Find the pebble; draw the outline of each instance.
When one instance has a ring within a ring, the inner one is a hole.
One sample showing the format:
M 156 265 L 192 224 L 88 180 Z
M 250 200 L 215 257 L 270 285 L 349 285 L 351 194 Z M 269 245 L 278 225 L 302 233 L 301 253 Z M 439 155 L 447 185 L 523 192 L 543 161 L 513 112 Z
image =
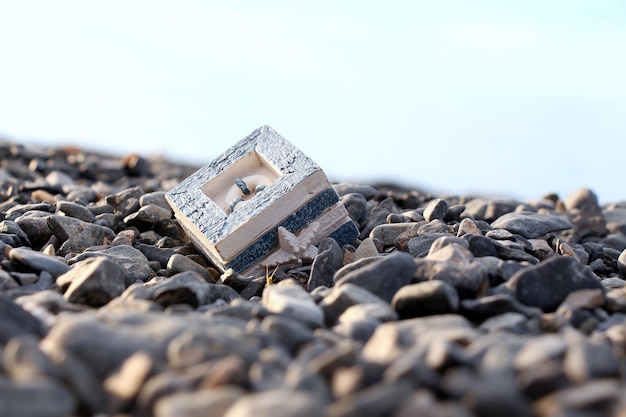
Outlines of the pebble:
M 322 326 L 324 321 L 324 315 L 322 309 L 314 303 L 310 295 L 294 280 L 282 281 L 278 284 L 268 286 L 263 293 L 263 305 L 272 313 L 288 315 L 313 328 Z
M 343 252 L 341 248 L 333 238 L 325 238 L 319 243 L 318 250 L 318 254 L 314 260 L 311 267 L 310 277 L 307 283 L 307 291 L 311 292 L 316 288 L 323 286 L 329 287 L 333 287 L 333 277 L 336 271 L 340 269 L 343 265 Z
M 54 257 L 46 255 L 40 252 L 24 248 L 14 248 L 9 251 L 9 257 L 11 260 L 24 265 L 38 272 L 46 271 L 56 278 L 61 275 L 67 272 L 70 268 L 66 263 Z
M 104 256 L 108 257 L 115 261 L 122 269 L 125 280 L 126 287 L 138 281 L 145 282 L 156 275 L 152 269 L 151 269 L 147 258 L 137 249 L 129 245 L 118 245 L 120 246 L 105 247 L 99 250 L 85 252 L 71 259 L 69 263 L 73 264 L 88 258 Z
M 384 257 L 370 264 L 349 272 L 334 284 L 340 286 L 350 283 L 362 287 L 375 294 L 384 300 L 390 302 L 395 293 L 402 287 L 412 282 L 416 266 L 413 257 L 405 253 L 399 253 Z
M 522 269 L 513 275 L 507 283 L 507 287 L 511 290 L 517 300 L 529 306 L 538 307 L 545 311 L 554 311 L 564 299 L 572 292 L 585 289 L 595 289 L 604 290 L 600 280 L 591 270 L 580 267 L 580 263 L 571 257 L 557 256 L 548 259 L 536 265 Z
M 520 235 L 527 239 L 538 238 L 547 234 L 553 232 L 569 229 L 573 227 L 572 222 L 566 218 L 558 215 L 522 211 L 504 214 L 496 219 L 491 225 L 495 229 L 504 229 L 512 233 Z
M 64 298 L 71 303 L 76 303 L 88 305 L 94 307 L 99 307 L 106 304 L 114 298 L 122 294 L 125 288 L 125 280 L 122 268 L 113 260 L 107 257 L 102 256 L 86 259 L 73 265 L 72 269 L 57 278 L 57 284 L 64 292 Z
M 52 215 L 46 218 L 48 226 L 54 236 L 62 243 L 56 253 L 62 256 L 73 253 L 81 253 L 89 247 L 94 246 L 102 245 L 109 241 L 113 240 L 115 236 L 114 232 L 109 228 L 92 223 L 89 223 L 70 217 L 58 215 Z
M 394 296 L 391 303 L 394 309 L 402 319 L 432 315 L 454 313 L 458 311 L 459 305 L 459 297 L 456 289 L 445 281 L 433 280 L 408 285 L 401 288 Z
M 165 191 L 194 172 L 196 167 L 170 164 L 163 158 L 146 158 L 136 154 L 121 158 L 92 154 L 73 148 L 37 148 L 0 142 L 0 384 L 0 415 L 184 415 L 296 415 L 358 416 L 456 415 L 621 415 L 626 410 L 622 366 L 626 344 L 626 202 L 600 204 L 594 191 L 582 188 L 563 199 L 553 193 L 532 201 L 435 195 L 420 190 L 392 185 L 333 184 L 360 231 L 359 239 L 341 248 L 331 238 L 320 241 L 316 258 L 278 269 L 271 280 L 220 272 L 195 249 L 165 200 Z

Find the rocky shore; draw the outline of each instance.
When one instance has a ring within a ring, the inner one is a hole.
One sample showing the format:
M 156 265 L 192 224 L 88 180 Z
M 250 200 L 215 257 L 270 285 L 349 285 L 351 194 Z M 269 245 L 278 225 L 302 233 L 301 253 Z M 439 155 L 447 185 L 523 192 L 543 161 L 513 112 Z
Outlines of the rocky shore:
M 135 154 L 120 158 L 69 148 L 32 147 L 0 141 L 0 415 L 28 417 L 103 416 L 253 416 L 257 417 L 438 416 L 626 416 L 624 365 L 626 349 L 626 202 L 601 206 L 592 190 L 581 189 L 569 196 L 545 195 L 531 201 L 436 195 L 387 185 L 333 185 L 361 233 L 358 240 L 341 248 L 332 238 L 320 242 L 318 256 L 251 277 L 219 272 L 192 246 L 164 198 L 164 193 L 197 169 Z

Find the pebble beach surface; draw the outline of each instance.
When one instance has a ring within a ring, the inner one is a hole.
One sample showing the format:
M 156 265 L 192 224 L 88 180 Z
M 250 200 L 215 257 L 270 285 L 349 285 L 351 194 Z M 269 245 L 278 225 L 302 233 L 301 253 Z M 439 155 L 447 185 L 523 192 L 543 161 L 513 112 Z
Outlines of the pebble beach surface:
M 165 200 L 164 193 L 197 169 L 139 155 L 120 158 L 69 148 L 31 147 L 0 141 L 0 416 L 43 417 L 92 416 L 262 417 L 433 416 L 626 416 L 625 367 L 626 349 L 626 202 L 600 206 L 593 190 L 581 189 L 568 196 L 546 195 L 533 201 L 432 195 L 428 193 L 386 185 L 334 184 L 336 190 L 361 234 L 354 243 L 341 247 L 329 237 L 320 243 L 317 257 L 253 277 L 218 272 L 191 244 Z

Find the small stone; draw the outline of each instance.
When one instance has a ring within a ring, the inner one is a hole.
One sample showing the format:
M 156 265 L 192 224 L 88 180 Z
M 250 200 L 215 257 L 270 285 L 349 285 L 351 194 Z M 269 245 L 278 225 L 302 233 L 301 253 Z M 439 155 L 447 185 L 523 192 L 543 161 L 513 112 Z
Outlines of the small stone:
M 57 215 L 52 215 L 47 218 L 48 226 L 54 235 L 63 243 L 57 253 L 62 256 L 71 253 L 80 253 L 89 247 L 94 246 L 103 245 L 107 240 L 110 241 L 116 236 L 110 228 L 91 223 L 84 222 L 80 220 L 65 216 Z
M 4 379 L 0 379 L 0 398 L 4 399 L 0 403 L 0 415 L 5 416 L 36 417 L 61 417 L 73 415 L 77 410 L 78 405 L 76 399 L 68 389 L 61 383 L 51 379 L 42 378 L 40 379 L 31 379 L 23 381 L 10 382 Z
M 379 252 L 374 241 L 370 236 L 361 242 L 356 250 L 354 254 L 355 256 L 355 260 L 371 257 L 378 256 Z
M 459 298 L 456 289 L 451 285 L 443 281 L 426 281 L 421 283 L 411 284 L 400 288 L 393 298 L 391 304 L 401 319 L 426 316 L 429 315 L 453 313 L 457 311 L 459 307 Z
M 568 388 L 557 391 L 538 400 L 534 405 L 535 413 L 540 417 L 574 415 L 611 415 L 619 400 L 622 395 L 622 388 L 617 380 L 607 379 L 600 379 L 583 384 L 572 386 Z
M 438 199 L 431 200 L 425 207 L 423 215 L 426 221 L 430 222 L 435 219 L 443 220 L 447 213 L 448 209 L 448 205 L 447 201 L 440 198 L 436 198 Z
M 622 277 L 626 277 L 626 249 L 624 250 L 623 250 L 618 258 L 617 263 L 618 269 Z
M 42 351 L 39 347 L 39 339 L 35 336 L 31 334 L 25 334 L 16 336 L 9 340 L 6 345 L 2 356 L 4 369 L 13 380 L 25 380 L 44 377 L 58 379 L 62 376 L 60 371 Z
M 498 253 L 492 239 L 486 237 L 481 235 L 471 235 L 467 240 L 469 245 L 468 248 L 472 254 L 476 257 L 480 257 L 491 256 L 497 257 Z
M 71 270 L 62 275 L 57 279 L 57 283 L 60 287 L 65 288 L 64 296 L 69 302 L 89 305 L 95 307 L 99 307 L 107 303 L 112 299 L 122 294 L 125 288 L 123 271 L 117 263 L 107 257 L 95 257 L 74 264 Z
M 101 250 L 90 252 L 85 252 L 73 258 L 69 263 L 75 263 L 91 257 L 107 256 L 116 262 L 122 269 L 125 279 L 125 285 L 126 287 L 138 281 L 145 282 L 156 275 L 151 268 L 145 255 L 130 245 L 120 245 Z
M 364 288 L 388 302 L 390 302 L 396 292 L 402 287 L 412 282 L 416 265 L 413 257 L 405 253 L 399 252 L 377 259 L 370 264 L 349 272 L 336 282 L 337 287 L 349 283 L 354 284 Z
M 172 210 L 171 209 L 165 197 L 166 191 L 159 191 L 149 192 L 142 195 L 139 199 L 140 208 L 152 204 L 168 210 Z
M 345 397 L 327 407 L 324 414 L 325 416 L 332 417 L 364 416 L 382 416 L 393 415 L 394 411 L 400 407 L 413 390 L 411 384 L 404 382 L 399 382 L 395 383 L 386 383 L 376 384 Z
M 351 306 L 361 304 L 378 303 L 387 305 L 387 302 L 366 289 L 351 283 L 347 283 L 340 286 L 333 287 L 330 293 L 321 301 L 320 306 L 324 313 L 326 323 L 331 326 L 335 324 L 343 312 Z
M 458 238 L 465 235 L 470 235 L 483 236 L 481 231 L 473 220 L 469 218 L 463 218 L 459 224 L 459 228 L 457 234 Z
M 365 197 L 361 194 L 357 193 L 349 193 L 341 196 L 341 202 L 345 207 L 347 211 L 350 218 L 357 224 L 362 219 L 366 212 L 367 201 Z
M 3 317 L 0 321 L 0 345 L 4 345 L 12 338 L 19 335 L 25 335 L 32 334 L 40 338 L 46 335 L 46 329 L 42 323 L 30 313 L 12 300 L 5 296 L 0 295 L 0 317 Z
M 507 286 L 518 300 L 526 305 L 538 307 L 545 311 L 554 311 L 559 305 L 571 292 L 584 289 L 597 289 L 604 291 L 602 284 L 595 274 L 571 257 L 555 256 L 536 265 L 525 268 L 515 273 L 507 283 Z
M 341 248 L 333 238 L 325 238 L 318 244 L 318 253 L 313 262 L 311 268 L 310 277 L 307 284 L 307 291 L 311 292 L 316 288 L 322 286 L 333 287 L 333 277 L 336 271 L 340 269 L 343 265 L 343 252 Z
M 273 315 L 264 318 L 261 324 L 261 329 L 269 335 L 273 337 L 277 337 L 281 342 L 289 351 L 294 352 L 304 344 L 313 340 L 314 336 L 311 329 L 299 321 L 283 315 Z
M 264 290 L 263 295 L 263 303 L 270 312 L 277 314 L 284 314 L 292 317 L 314 328 L 323 326 L 324 316 L 322 309 L 314 303 L 310 295 L 298 284 L 293 280 L 287 280 L 275 285 L 271 285 Z
M 173 214 L 171 209 L 158 206 L 155 204 L 148 204 L 148 205 L 141 207 L 138 211 L 128 215 L 124 219 L 124 221 L 127 225 L 140 227 L 148 227 L 153 226 L 160 221 L 170 219 Z
M 461 302 L 461 308 L 465 315 L 475 320 L 481 321 L 493 316 L 512 312 L 522 314 L 529 318 L 540 316 L 542 312 L 540 309 L 527 306 L 521 303 L 508 294 L 497 294 L 473 299 L 466 299 Z
M 246 392 L 241 388 L 234 386 L 225 386 L 210 389 L 187 393 L 181 392 L 166 396 L 158 400 L 155 406 L 154 412 L 156 417 L 199 417 L 214 416 L 219 417 L 223 416 L 226 412 L 236 401 L 245 396 Z
M 562 358 L 567 350 L 567 342 L 559 335 L 547 334 L 531 339 L 524 344 L 515 357 L 515 366 L 518 370 L 522 370 L 542 365 L 546 362 Z
M 392 321 L 397 320 L 398 316 L 394 310 L 387 304 L 377 303 L 359 304 L 348 307 L 340 317 L 337 322 L 342 323 L 369 320 L 376 320 L 382 322 Z
M 412 256 L 416 258 L 421 257 L 425 257 L 430 251 L 430 249 L 434 241 L 441 237 L 445 237 L 450 235 L 447 233 L 432 233 L 434 234 L 429 234 L 412 238 L 408 241 L 407 246 L 409 252 Z
M 152 369 L 153 363 L 149 355 L 144 352 L 137 352 L 124 361 L 120 369 L 116 372 L 108 376 L 104 382 L 103 387 L 108 396 L 108 409 L 113 412 L 120 411 L 127 407 L 138 395 L 143 385 L 149 376 Z
M 172 275 L 183 272 L 188 271 L 193 271 L 197 273 L 203 277 L 207 282 L 214 283 L 215 281 L 211 275 L 208 269 L 190 259 L 183 255 L 179 254 L 173 254 L 169 259 L 167 263 L 167 267 L 168 273 Z
M 593 191 L 587 188 L 581 188 L 576 191 L 567 197 L 564 202 L 568 214 L 570 219 L 574 225 L 574 229 L 577 235 L 581 237 L 590 236 L 602 236 L 606 235 L 607 231 L 605 218 L 599 205 L 597 196 Z
M 45 218 L 50 214 L 43 212 L 38 212 L 30 211 L 14 220 L 16 224 L 27 234 L 31 244 L 37 247 L 43 246 L 50 238 L 52 234 Z M 42 216 L 37 215 L 38 213 L 42 213 Z
M 518 234 L 527 239 L 537 238 L 553 232 L 569 229 L 573 227 L 571 221 L 562 216 L 550 214 L 546 214 L 523 211 L 519 212 L 513 212 L 505 214 L 496 219 L 491 225 L 495 229 L 505 229 L 512 233 Z
M 57 203 L 56 208 L 56 214 L 64 215 L 78 219 L 85 222 L 90 223 L 94 221 L 94 215 L 88 208 L 83 205 L 77 203 L 66 201 L 62 201 Z
M 417 267 L 414 274 L 415 281 L 424 281 L 439 280 L 444 281 L 456 288 L 461 298 L 474 296 L 480 292 L 486 284 L 487 280 L 487 271 L 473 260 L 473 256 L 469 250 L 457 244 L 452 244 L 444 247 L 427 256 L 427 258 L 419 258 L 415 260 Z
M 239 417 L 244 416 L 267 417 L 318 417 L 323 415 L 323 411 L 322 406 L 317 398 L 306 395 L 305 393 L 281 388 L 260 393 L 256 393 L 243 396 L 230 407 L 223 417 Z
M 55 278 L 67 272 L 70 268 L 66 263 L 54 257 L 45 255 L 40 252 L 23 248 L 14 248 L 8 253 L 11 260 L 21 263 L 36 271 L 47 271 Z
M 338 184 L 333 184 L 333 187 L 339 196 L 342 196 L 353 193 L 360 194 L 366 199 L 368 200 L 376 196 L 377 192 L 376 188 L 368 185 L 353 184 L 343 183 Z
M 373 229 L 368 238 L 375 238 L 380 240 L 383 244 L 383 245 L 388 247 L 394 245 L 397 238 L 401 235 L 415 228 L 416 223 L 386 223 L 377 226 Z

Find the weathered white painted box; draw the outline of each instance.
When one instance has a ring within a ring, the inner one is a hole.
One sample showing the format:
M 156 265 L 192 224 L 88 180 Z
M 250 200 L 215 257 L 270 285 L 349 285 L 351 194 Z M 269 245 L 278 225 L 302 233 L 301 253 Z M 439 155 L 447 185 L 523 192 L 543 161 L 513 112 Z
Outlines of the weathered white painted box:
M 197 248 L 223 271 L 231 268 L 240 273 L 251 275 L 264 273 L 266 268 L 314 257 L 317 252 L 315 245 L 329 235 L 341 245 L 351 242 L 358 236 L 358 230 L 320 167 L 270 127 L 262 126 L 166 193 L 166 197 L 175 214 Z

